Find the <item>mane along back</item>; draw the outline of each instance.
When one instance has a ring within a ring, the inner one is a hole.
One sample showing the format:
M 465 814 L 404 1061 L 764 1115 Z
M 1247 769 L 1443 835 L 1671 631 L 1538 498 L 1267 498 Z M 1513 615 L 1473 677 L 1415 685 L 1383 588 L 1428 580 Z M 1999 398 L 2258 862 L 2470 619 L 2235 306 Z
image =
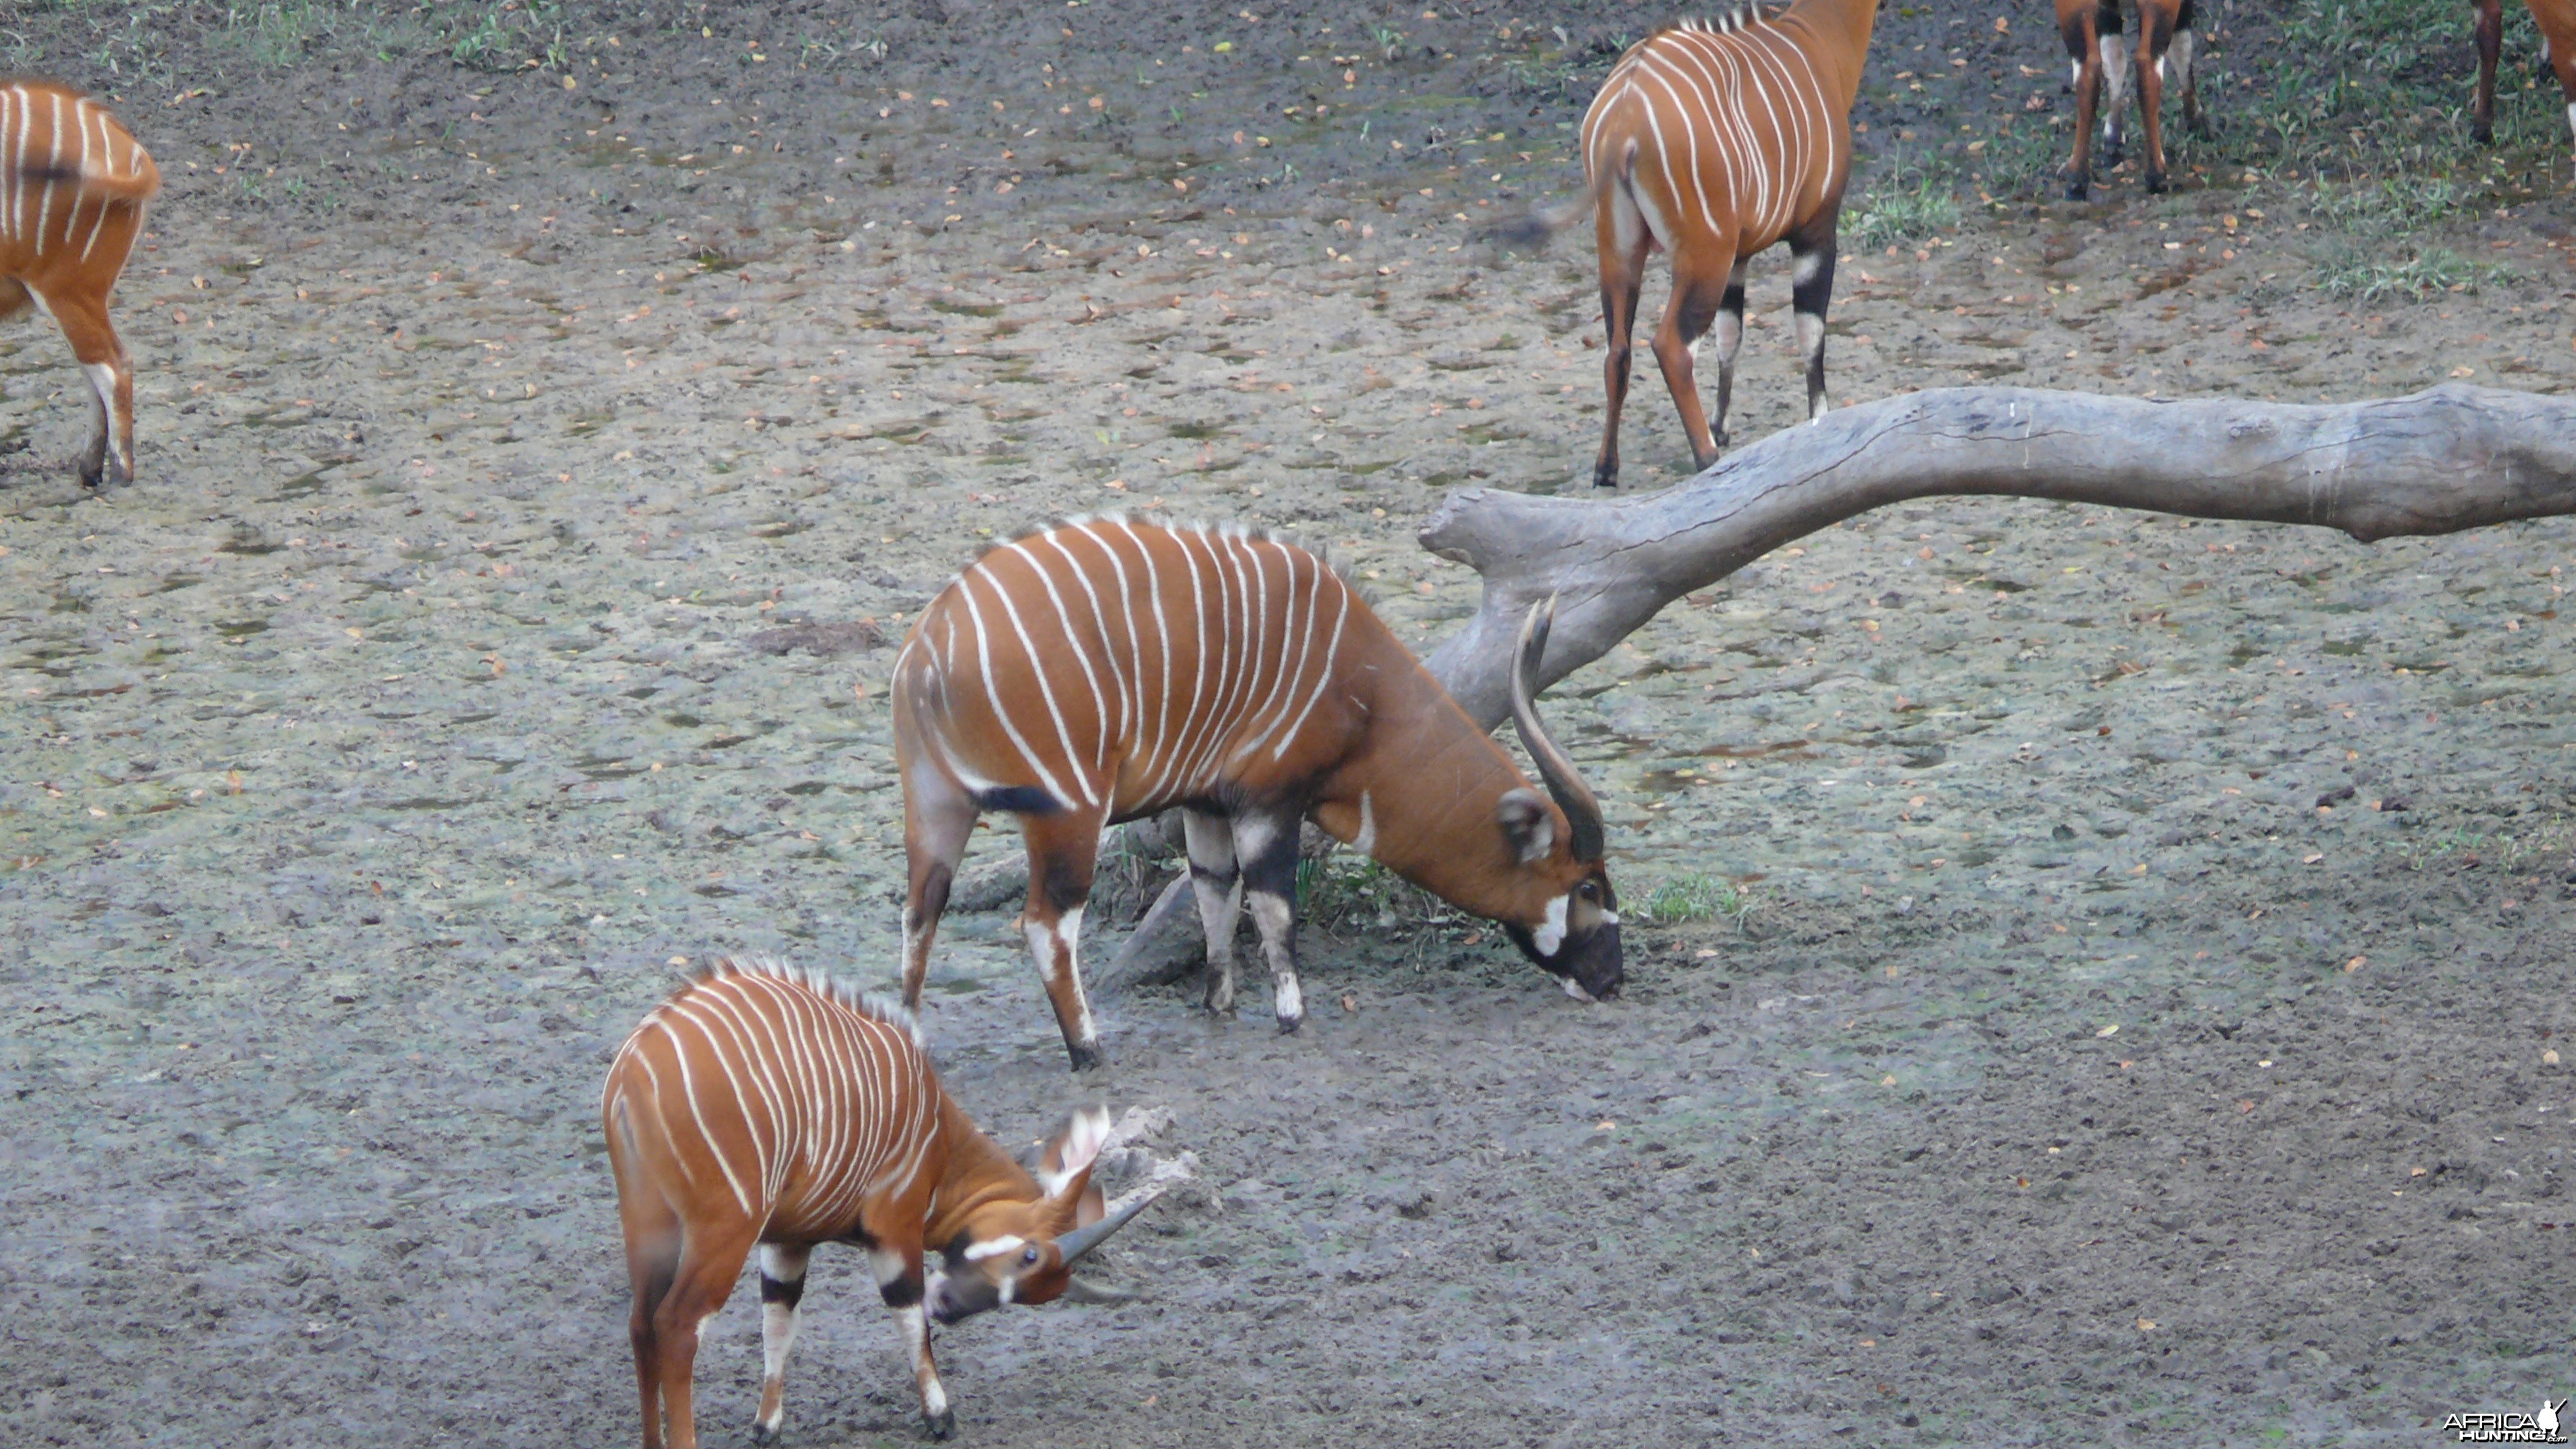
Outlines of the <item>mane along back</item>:
M 803 967 L 766 958 L 715 957 L 695 971 L 665 998 L 665 1004 L 681 1001 L 708 986 L 736 977 L 757 976 L 782 984 L 856 1016 L 897 1028 L 918 1050 L 926 1045 L 916 1015 L 894 998 L 864 991 L 817 968 Z
M 943 590 L 999 552 L 1067 530 L 1096 525 L 1113 525 L 1261 542 L 1295 550 L 1322 564 L 1363 602 L 1375 602 L 1347 561 L 1328 547 L 1317 547 L 1286 531 L 1232 521 L 1176 520 L 1153 514 L 1131 515 L 1121 511 L 1059 515 L 1005 538 L 996 539 L 978 546 L 966 564 Z

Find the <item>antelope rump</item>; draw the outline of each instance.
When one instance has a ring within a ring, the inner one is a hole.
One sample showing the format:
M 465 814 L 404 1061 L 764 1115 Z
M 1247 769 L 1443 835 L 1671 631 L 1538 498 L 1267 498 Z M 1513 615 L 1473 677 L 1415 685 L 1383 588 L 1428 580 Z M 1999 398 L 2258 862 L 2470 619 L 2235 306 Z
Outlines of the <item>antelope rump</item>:
M 1547 614 L 1534 612 L 1515 675 L 1514 721 L 1555 802 L 1542 797 L 1330 565 L 1303 548 L 1258 530 L 1101 517 L 1074 519 L 994 548 L 963 570 L 920 614 L 893 669 L 893 742 L 904 794 L 908 875 L 904 1001 L 917 1005 L 953 875 L 979 815 L 997 809 L 1019 816 L 1032 872 L 1022 923 L 1074 1068 L 1097 1064 L 1098 1035 L 1078 970 L 1077 942 L 1104 826 L 1176 807 L 1184 811 L 1192 880 L 1209 946 L 1205 1006 L 1222 1014 L 1234 1004 L 1233 936 L 1247 899 L 1273 979 L 1277 1025 L 1293 1032 L 1304 1018 L 1294 950 L 1298 827 L 1305 820 L 1452 905 L 1499 922 L 1524 953 L 1583 998 L 1615 995 L 1623 976 L 1616 899 L 1603 864 L 1603 824 L 1592 793 L 1537 719 L 1528 684 L 1545 647 Z
M 131 482 L 133 470 L 133 375 L 130 357 L 109 318 L 107 301 L 141 230 L 147 203 L 160 187 L 160 175 L 151 158 L 104 106 L 75 90 L 47 81 L 25 79 L 0 83 L 0 320 L 35 305 L 59 325 L 89 386 L 93 427 L 78 466 L 83 483 Z
M 679 1449 L 694 1449 L 693 1369 L 702 1323 L 724 1305 L 749 1254 L 759 1248 L 765 1376 L 754 1439 L 774 1439 L 783 1419 L 783 1369 L 797 1333 L 803 1278 L 814 1246 L 835 1241 L 860 1246 L 904 1337 L 928 1430 L 945 1439 L 955 1422 L 929 1347 L 929 1323 L 948 1324 L 1004 1304 L 1044 1304 L 1069 1292 L 1073 1265 L 1152 1201 L 1148 1195 L 1109 1209 L 1089 1179 L 1110 1127 L 1105 1112 L 1080 1113 L 1046 1148 L 1035 1176 L 984 1136 L 940 1087 L 909 1012 L 810 972 L 768 963 L 716 961 L 649 1013 L 615 1053 L 600 1104 L 633 1293 L 630 1325 L 647 1449 Z
M 1606 411 L 1594 483 L 1613 487 L 1619 472 L 1617 437 L 1646 262 L 1655 249 L 1671 255 L 1673 288 L 1651 345 L 1701 469 L 1713 463 L 1722 447 L 1745 306 L 1745 262 L 1784 239 L 1792 249 L 1794 310 L 1805 366 L 1810 420 L 1827 409 L 1823 346 L 1837 252 L 1838 221 L 1851 164 L 1850 120 L 1879 0 L 1802 0 L 1782 13 L 1744 4 L 1712 20 L 1676 22 L 1634 45 L 1618 60 L 1584 117 L 1579 136 L 1594 216 L 1605 332 Z M 1714 422 L 1704 414 L 1696 389 L 1694 352 L 1715 323 L 1720 376 Z

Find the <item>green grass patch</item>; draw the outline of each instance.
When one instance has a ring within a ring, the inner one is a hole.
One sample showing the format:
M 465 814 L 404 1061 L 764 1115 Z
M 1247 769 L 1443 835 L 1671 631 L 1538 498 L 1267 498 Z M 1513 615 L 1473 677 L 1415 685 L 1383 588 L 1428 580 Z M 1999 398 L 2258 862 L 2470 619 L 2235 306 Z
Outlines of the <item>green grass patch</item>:
M 1981 150 L 1968 154 L 1970 179 L 1998 198 L 2025 197 L 2045 192 L 2061 181 L 2063 169 L 2072 152 L 2072 133 L 2064 127 L 2049 125 L 2050 117 L 2025 114 L 2014 117 L 2001 131 L 1985 140 Z
M 1889 158 L 1874 174 L 1849 234 L 1856 250 L 1911 244 L 1959 224 L 1960 213 L 1956 197 L 1956 175 L 1949 163 L 1937 157 L 1910 158 L 1900 151 Z
M 2381 260 L 2368 250 L 2348 250 L 2318 261 L 2315 271 L 2317 285 L 2330 294 L 2366 304 L 2395 301 L 2418 302 L 2457 292 L 2472 292 L 2510 280 L 2516 275 L 2509 267 L 2467 259 L 2444 247 L 2427 247 L 2401 259 Z
M 2405 851 L 2409 867 L 2419 869 L 2429 864 L 2454 865 L 2483 864 L 2508 873 L 2543 865 L 2556 868 L 2563 863 L 2576 864 L 2576 819 L 2560 817 L 2528 820 L 2486 831 L 2463 825 L 2421 837 Z
M 1669 879 L 1653 884 L 1634 909 L 1646 921 L 1660 926 L 1722 920 L 1741 925 L 1754 910 L 1753 898 L 1733 885 L 1710 876 L 1693 874 Z
M 2311 183 L 2307 203 L 2312 216 L 2334 228 L 2366 230 L 2380 234 L 2418 232 L 2475 205 L 2475 198 L 2462 185 L 2447 177 L 2423 177 L 2401 174 L 2340 185 Z

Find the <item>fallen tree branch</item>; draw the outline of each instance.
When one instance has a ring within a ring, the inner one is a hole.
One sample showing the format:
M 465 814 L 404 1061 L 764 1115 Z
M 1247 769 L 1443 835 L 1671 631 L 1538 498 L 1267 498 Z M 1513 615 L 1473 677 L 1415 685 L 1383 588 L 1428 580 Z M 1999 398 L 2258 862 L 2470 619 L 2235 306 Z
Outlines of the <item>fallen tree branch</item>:
M 1450 493 L 1419 533 L 1425 549 L 1477 569 L 1485 585 L 1479 612 L 1425 663 L 1473 718 L 1491 728 L 1507 716 L 1511 644 L 1531 602 L 1560 598 L 1540 687 L 1601 656 L 1671 602 L 1802 536 L 1891 503 L 1949 494 L 2026 497 L 2207 518 L 2333 527 L 2363 542 L 2576 513 L 2576 400 L 2450 384 L 2409 397 L 2320 406 L 2217 400 L 2156 401 L 2015 388 L 1937 388 L 1837 411 L 1739 450 L 1675 490 L 1598 502 L 1467 488 Z
M 1596 500 L 1548 497 L 1474 488 L 1451 492 L 1418 535 L 1425 549 L 1475 568 L 1484 580 L 1479 612 L 1430 654 L 1425 664 L 1474 719 L 1490 729 L 1508 715 L 1511 647 L 1531 603 L 1556 595 L 1560 601 L 1539 684 L 1551 684 L 1602 655 L 1670 603 L 1805 535 L 1891 503 L 1944 495 L 2027 497 L 2214 519 L 2275 522 L 2335 528 L 2359 540 L 2438 534 L 2520 519 L 2576 514 L 2576 400 L 2452 385 L 2402 398 L 2317 406 L 2223 400 L 2160 401 L 2014 388 L 1937 388 L 1837 411 L 1739 450 L 1683 485 L 1657 494 Z M 1103 994 L 1179 978 L 1204 961 L 1186 876 L 1174 882 L 1125 943 L 1098 984 Z

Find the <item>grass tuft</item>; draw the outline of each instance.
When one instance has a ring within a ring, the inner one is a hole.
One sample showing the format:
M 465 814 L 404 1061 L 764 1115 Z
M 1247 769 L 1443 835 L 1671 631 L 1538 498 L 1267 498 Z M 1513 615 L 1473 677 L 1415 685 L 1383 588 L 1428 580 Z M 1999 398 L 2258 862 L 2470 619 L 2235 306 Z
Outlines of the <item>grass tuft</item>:
M 1851 241 L 1858 250 L 1910 244 L 1959 224 L 1960 213 L 1955 194 L 1956 175 L 1949 163 L 1936 156 L 1910 159 L 1902 151 L 1889 158 L 1873 176 L 1858 217 L 1850 229 Z
M 1754 899 L 1731 884 L 1706 875 L 1688 875 L 1660 881 L 1648 890 L 1638 906 L 1639 915 L 1652 924 L 1667 925 L 1719 920 L 1731 921 L 1741 927 L 1754 909 Z
M 2390 301 L 2421 301 L 2456 292 L 2472 292 L 2513 279 L 2516 275 L 2509 267 L 2471 260 L 2445 248 L 2431 247 L 2399 260 L 2378 260 L 2374 251 L 2358 249 L 2344 251 L 2318 262 L 2315 273 L 2318 286 L 2328 293 L 2366 304 Z
M 2475 199 L 2448 177 L 2421 177 L 2399 174 L 2371 182 L 2357 182 L 2339 187 L 2319 183 L 2310 187 L 2309 210 L 2315 218 L 2337 228 L 2365 230 L 2383 235 L 2421 231 L 2475 204 Z
M 1300 860 L 1297 879 L 1300 920 L 1335 937 L 1363 933 L 1409 935 L 1464 925 L 1471 918 L 1391 872 L 1377 861 L 1336 853 Z

